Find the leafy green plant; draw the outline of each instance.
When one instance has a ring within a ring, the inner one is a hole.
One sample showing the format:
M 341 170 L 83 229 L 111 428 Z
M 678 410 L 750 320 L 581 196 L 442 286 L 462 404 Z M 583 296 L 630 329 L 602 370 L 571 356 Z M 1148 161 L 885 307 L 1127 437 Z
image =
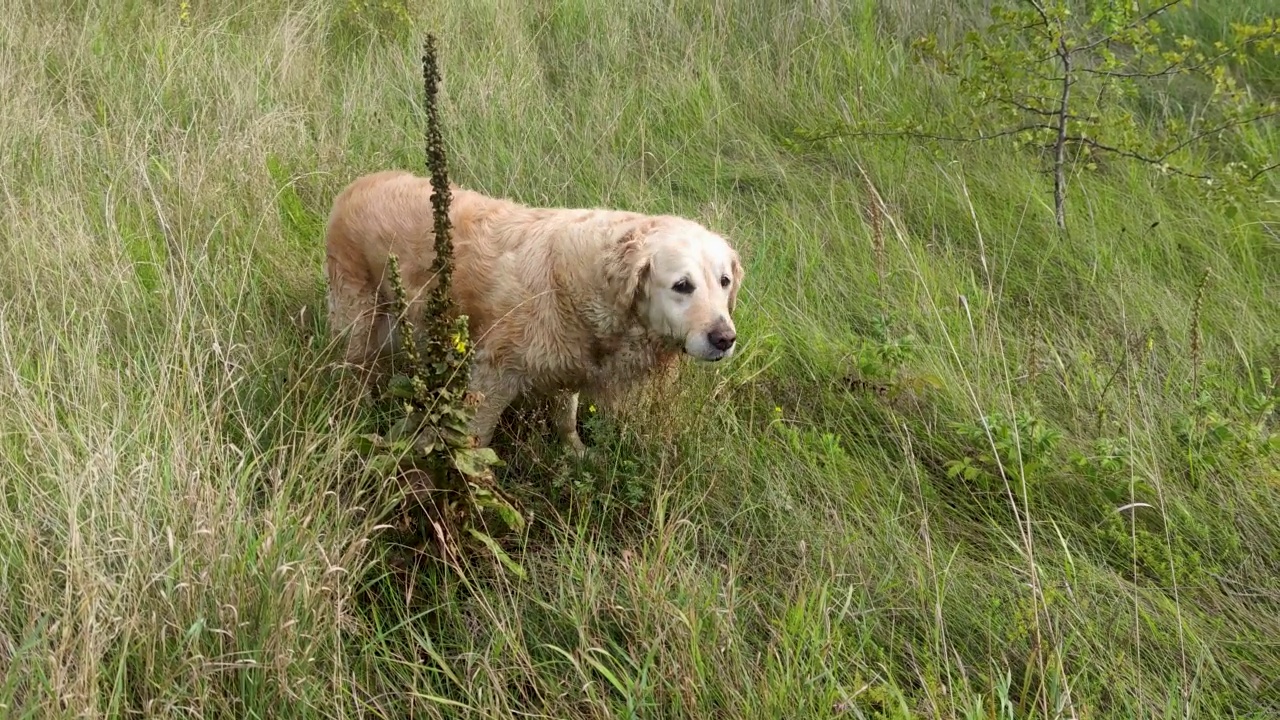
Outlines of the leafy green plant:
M 1093 441 L 1089 452 L 1077 452 L 1071 456 L 1071 465 L 1087 477 L 1094 479 L 1108 478 L 1124 472 L 1129 468 L 1131 448 L 1128 439 L 1124 436 L 1113 438 L 1099 438 Z
M 826 430 L 800 427 L 784 419 L 781 408 L 776 408 L 772 424 L 790 450 L 797 456 L 818 467 L 833 467 L 846 460 L 847 455 L 837 434 Z
M 397 41 L 407 37 L 412 27 L 413 21 L 407 0 L 347 0 L 339 12 L 339 23 L 345 26 L 352 34 L 360 35 L 368 33 L 380 38 Z
M 408 305 L 396 255 L 389 256 L 388 270 L 395 293 L 395 315 L 404 357 L 404 371 L 390 377 L 382 397 L 399 417 L 386 433 L 365 435 L 370 468 L 381 477 L 393 477 L 400 485 L 403 502 L 396 503 L 396 519 L 390 523 L 401 544 L 420 549 L 433 539 L 449 554 L 467 542 L 478 542 L 496 555 L 508 569 L 522 576 L 523 570 L 501 549 L 491 533 L 495 527 L 518 532 L 525 522 L 515 503 L 498 488 L 491 468 L 501 463 L 493 449 L 476 447 L 468 429 L 474 408 L 467 390 L 469 374 L 467 317 L 455 311 L 449 292 L 452 267 L 451 228 L 448 213 L 450 198 L 447 171 L 437 112 L 438 69 L 436 63 L 434 38 L 429 35 L 424 49 L 423 68 L 428 114 L 427 151 L 432 183 L 437 282 L 426 304 L 421 333 L 408 315 Z
M 859 372 L 868 377 L 891 382 L 899 378 L 905 365 L 915 358 L 917 340 L 913 334 L 894 335 L 891 331 L 888 318 L 879 314 L 873 321 L 871 334 L 860 343 L 855 350 L 854 357 Z
M 941 380 L 934 375 L 911 372 L 908 367 L 917 357 L 918 339 L 911 333 L 898 334 L 893 331 L 888 316 L 881 314 L 873 319 L 871 332 L 856 343 L 850 356 L 853 366 L 848 382 L 851 387 L 871 389 L 891 400 L 907 393 L 941 388 Z
M 996 413 L 982 417 L 979 423 L 963 422 L 952 423 L 951 427 L 970 448 L 969 452 L 960 458 L 947 462 L 945 468 L 948 477 L 993 484 L 1002 474 L 1030 480 L 1039 476 L 1048 465 L 1054 451 L 1062 437 L 1062 433 L 1030 413 L 1020 412 L 1012 416 Z
M 1274 425 L 1280 403 L 1280 388 L 1270 368 L 1264 367 L 1258 371 L 1256 379 L 1248 385 L 1232 382 L 1220 373 L 1207 374 L 1204 380 L 1206 386 L 1200 390 L 1188 414 L 1178 420 L 1175 426 L 1175 435 L 1185 450 L 1192 467 L 1214 467 L 1240 461 L 1266 461 L 1280 456 L 1280 433 Z
M 634 443 L 635 438 L 625 432 L 616 422 L 597 412 L 594 405 L 587 405 L 582 430 L 592 441 L 592 446 L 611 448 L 607 455 L 592 452 L 582 459 L 574 458 L 572 454 L 562 450 L 553 466 L 553 474 L 550 481 L 552 489 L 574 503 L 587 503 L 602 511 L 607 506 L 621 507 L 631 512 L 639 512 L 646 508 L 652 496 L 652 480 L 645 472 L 640 459 L 643 450 Z
M 1135 572 L 1164 588 L 1203 582 L 1207 579 L 1206 572 L 1220 572 L 1220 568 L 1202 552 L 1202 548 L 1215 548 L 1219 554 L 1229 553 L 1232 549 L 1225 536 L 1212 534 L 1207 523 L 1198 519 L 1185 508 L 1175 503 L 1159 507 L 1146 502 L 1132 502 L 1121 506 L 1105 515 L 1098 529 L 1099 535 L 1107 545 L 1109 561 L 1120 572 Z

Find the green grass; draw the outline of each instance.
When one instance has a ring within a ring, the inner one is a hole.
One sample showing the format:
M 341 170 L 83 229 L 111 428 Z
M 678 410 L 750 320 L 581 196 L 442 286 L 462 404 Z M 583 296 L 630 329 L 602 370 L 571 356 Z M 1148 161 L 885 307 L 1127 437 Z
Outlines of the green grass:
M 796 128 L 844 116 L 895 121 L 950 101 L 903 49 L 902 35 L 934 19 L 913 3 L 713 2 L 452 0 L 406 15 L 389 3 L 206 3 L 74 2 L 68 11 L 27 0 L 0 18 L 0 710 L 5 717 L 455 717 L 822 718 L 1273 717 L 1280 712 L 1280 449 L 1274 412 L 1280 368 L 1280 233 L 1275 199 L 1228 219 L 1190 186 L 1123 164 L 1071 179 L 1071 235 L 1055 233 L 1048 180 L 1029 158 L 995 145 L 935 147 L 880 139 L 798 151 L 786 142 Z M 740 356 L 716 367 L 685 366 L 670 394 L 620 417 L 591 417 L 585 433 L 605 459 L 572 466 L 541 430 L 508 423 L 503 481 L 537 513 L 528 536 L 510 550 L 529 572 L 521 582 L 484 560 L 395 574 L 369 518 L 389 492 L 361 476 L 354 441 L 375 419 L 342 385 L 323 319 L 322 223 L 334 194 L 363 171 L 423 165 L 419 38 L 428 29 L 441 37 L 445 132 L 455 181 L 533 204 L 610 206 L 695 216 L 738 244 L 749 270 L 739 309 Z M 1212 35 L 1223 19 L 1206 10 L 1186 27 Z M 1257 13 L 1261 3 L 1232 2 L 1216 12 Z

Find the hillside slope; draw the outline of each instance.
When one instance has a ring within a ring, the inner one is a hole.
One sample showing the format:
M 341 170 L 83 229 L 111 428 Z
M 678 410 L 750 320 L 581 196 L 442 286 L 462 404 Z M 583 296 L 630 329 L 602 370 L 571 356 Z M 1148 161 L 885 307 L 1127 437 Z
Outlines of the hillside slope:
M 1031 157 L 1001 145 L 936 145 L 881 139 L 800 148 L 794 132 L 831 118 L 911 118 L 955 100 L 908 56 L 904 42 L 955 4 L 936 0 L 930 13 L 903 3 L 715 2 L 449 0 L 418 16 L 384 2 L 218 5 L 72 2 L 70 11 L 24 0 L 0 24 L 0 487 L 0 705 L 6 716 L 381 717 L 1274 717 L 1280 709 L 1280 442 L 1274 411 L 1280 391 L 1280 217 L 1275 200 L 1228 218 L 1191 186 L 1126 164 L 1072 176 L 1072 232 L 1056 232 L 1048 180 Z M 512 551 L 530 573 L 522 582 L 478 561 L 459 574 L 425 564 L 408 589 L 383 559 L 363 506 L 349 499 L 355 442 L 375 418 L 341 389 L 323 322 L 322 223 L 334 194 L 361 172 L 422 165 L 419 32 L 442 38 L 445 134 L 457 183 L 534 204 L 608 206 L 694 216 L 735 241 L 748 266 L 738 323 L 741 351 L 731 363 L 683 369 L 671 393 L 622 417 L 588 413 L 586 436 L 604 458 L 578 468 L 534 430 L 512 423 L 502 442 L 506 483 L 538 513 L 531 535 Z M 1225 2 L 1187 22 L 1207 34 L 1255 5 Z

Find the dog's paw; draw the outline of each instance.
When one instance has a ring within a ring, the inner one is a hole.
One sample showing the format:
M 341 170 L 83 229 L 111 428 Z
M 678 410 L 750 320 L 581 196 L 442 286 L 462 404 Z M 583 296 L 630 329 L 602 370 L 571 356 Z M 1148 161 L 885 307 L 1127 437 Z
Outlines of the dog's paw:
M 597 459 L 597 451 L 593 448 L 589 448 L 584 444 L 579 435 L 575 433 L 574 435 L 562 438 L 562 452 L 568 457 L 579 463 L 589 460 Z

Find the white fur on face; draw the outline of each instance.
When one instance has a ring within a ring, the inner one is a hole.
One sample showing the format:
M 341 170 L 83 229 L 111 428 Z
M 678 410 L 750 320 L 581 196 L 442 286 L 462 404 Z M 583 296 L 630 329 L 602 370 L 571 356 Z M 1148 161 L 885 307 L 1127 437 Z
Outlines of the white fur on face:
M 735 252 L 723 238 L 694 223 L 682 224 L 676 227 L 659 229 L 647 240 L 650 262 L 644 312 L 652 329 L 681 342 L 686 353 L 699 360 L 716 361 L 732 356 L 736 344 L 722 350 L 713 344 L 713 336 L 734 338 L 736 331 L 729 306 L 731 293 L 741 280 L 740 273 L 735 277 Z

